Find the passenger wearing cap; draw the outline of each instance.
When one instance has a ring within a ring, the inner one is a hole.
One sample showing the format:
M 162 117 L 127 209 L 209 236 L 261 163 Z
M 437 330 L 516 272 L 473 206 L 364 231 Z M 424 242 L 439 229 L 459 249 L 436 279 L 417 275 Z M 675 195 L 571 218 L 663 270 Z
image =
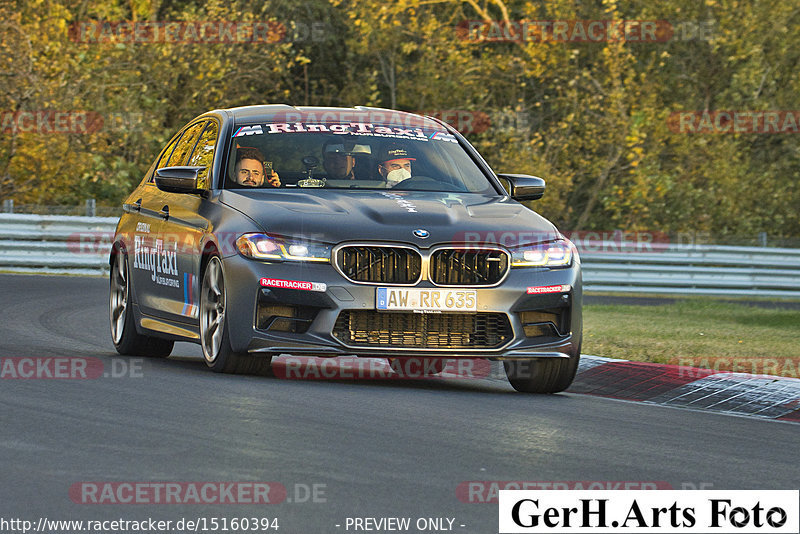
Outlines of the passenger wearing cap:
M 280 187 L 281 184 L 279 176 L 272 168 L 270 175 L 265 175 L 264 157 L 260 151 L 255 148 L 246 147 L 240 148 L 237 152 L 234 173 L 234 181 L 240 185 L 250 187 L 262 187 L 266 183 L 273 187 Z
M 351 180 L 355 179 L 354 171 L 355 165 L 355 158 L 351 151 L 347 151 L 344 143 L 340 139 L 328 140 L 323 146 L 323 166 L 329 179 L 340 180 Z
M 417 159 L 410 156 L 406 149 L 398 146 L 391 146 L 384 151 L 378 166 L 378 171 L 380 175 L 387 183 L 390 188 L 411 177 L 411 162 Z

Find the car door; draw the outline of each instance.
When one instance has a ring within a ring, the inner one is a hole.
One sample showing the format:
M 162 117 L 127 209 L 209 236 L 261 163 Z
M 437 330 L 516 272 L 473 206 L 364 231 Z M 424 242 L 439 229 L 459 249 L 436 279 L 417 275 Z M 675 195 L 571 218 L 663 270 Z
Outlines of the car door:
M 160 211 L 165 204 L 165 194 L 156 187 L 154 180 L 155 169 L 166 166 L 184 132 L 183 129 L 172 138 L 159 155 L 144 185 L 138 189 L 139 193 L 128 206 L 127 210 L 136 214 L 136 224 L 133 230 L 133 249 L 129 259 L 130 274 L 137 304 L 143 315 L 159 316 L 164 305 L 161 277 L 161 261 L 164 248 L 160 237 L 163 232 L 164 214 Z
M 204 216 L 204 204 L 209 201 L 201 194 L 174 193 L 164 192 L 160 210 L 164 215 L 161 238 L 167 259 L 168 272 L 164 274 L 166 283 L 161 304 L 162 316 L 169 320 L 193 324 L 198 320 L 198 277 L 201 259 L 200 248 L 204 235 L 209 230 L 209 222 Z M 169 161 L 170 166 L 200 166 L 207 167 L 198 174 L 198 185 L 204 189 L 208 188 L 219 128 L 216 120 L 206 119 L 190 125 Z

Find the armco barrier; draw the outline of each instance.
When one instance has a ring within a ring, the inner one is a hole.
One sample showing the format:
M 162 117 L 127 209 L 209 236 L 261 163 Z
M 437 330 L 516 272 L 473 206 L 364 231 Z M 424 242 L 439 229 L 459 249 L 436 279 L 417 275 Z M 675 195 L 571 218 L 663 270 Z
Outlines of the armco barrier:
M 674 245 L 655 243 L 642 250 L 641 244 L 627 245 L 623 243 L 586 243 L 581 253 L 585 290 L 593 291 L 630 293 L 683 294 L 780 298 L 800 298 L 800 249 L 719 246 L 711 245 Z M 115 217 L 81 217 L 19 214 L 0 214 L 0 270 L 20 272 L 87 274 L 104 274 L 108 272 L 108 254 L 117 221 Z
M 100 275 L 108 272 L 108 259 L 111 243 L 118 219 L 114 217 L 81 217 L 50 215 L 13 214 L 0 214 L 0 270 L 18 272 L 27 272 L 57 274 L 89 274 Z
M 800 298 L 800 249 L 706 245 L 676 245 L 654 244 L 646 251 L 634 247 L 628 248 L 613 243 L 582 252 L 584 286 L 587 291 L 638 293 L 765 297 L 770 298 Z

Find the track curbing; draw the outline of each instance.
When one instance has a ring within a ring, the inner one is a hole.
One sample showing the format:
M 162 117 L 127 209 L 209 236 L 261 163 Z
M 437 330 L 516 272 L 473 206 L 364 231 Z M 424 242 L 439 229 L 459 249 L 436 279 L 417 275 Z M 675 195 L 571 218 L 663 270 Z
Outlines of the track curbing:
M 667 364 L 629 361 L 582 354 L 578 373 L 568 392 L 672 406 L 785 421 L 800 422 L 800 379 L 766 375 L 754 375 Z

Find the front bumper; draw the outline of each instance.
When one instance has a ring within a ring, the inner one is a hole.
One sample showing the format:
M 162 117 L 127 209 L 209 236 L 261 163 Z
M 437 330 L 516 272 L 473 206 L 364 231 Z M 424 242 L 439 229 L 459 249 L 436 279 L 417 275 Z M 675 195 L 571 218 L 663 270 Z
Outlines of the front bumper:
M 405 320 L 397 316 L 389 318 L 385 315 L 405 312 L 376 312 L 376 284 L 353 283 L 342 276 L 329 264 L 297 263 L 263 263 L 235 255 L 224 258 L 228 298 L 227 312 L 232 350 L 239 352 L 324 356 L 411 357 L 522 359 L 568 357 L 579 353 L 582 327 L 582 282 L 579 262 L 562 269 L 513 268 L 501 284 L 490 288 L 477 288 L 477 312 L 462 315 L 491 317 L 506 322 L 501 335 L 492 337 L 491 346 L 473 347 L 468 341 L 449 346 L 445 332 L 422 332 L 423 337 L 442 339 L 432 344 L 426 339 L 423 346 L 399 346 L 390 340 L 420 339 L 419 333 L 386 331 L 397 323 L 417 325 L 430 329 L 469 325 L 470 316 L 457 321 L 453 317 L 425 319 L 423 314 L 408 315 Z M 303 283 L 296 288 L 282 287 L 261 287 L 261 278 Z M 528 294 L 528 288 L 559 286 L 568 286 L 567 290 L 541 294 Z M 339 319 L 342 312 L 350 312 L 346 317 L 357 317 L 367 332 L 352 332 L 347 329 L 356 321 Z M 441 289 L 424 280 L 413 287 Z M 474 339 L 468 331 L 457 339 Z

